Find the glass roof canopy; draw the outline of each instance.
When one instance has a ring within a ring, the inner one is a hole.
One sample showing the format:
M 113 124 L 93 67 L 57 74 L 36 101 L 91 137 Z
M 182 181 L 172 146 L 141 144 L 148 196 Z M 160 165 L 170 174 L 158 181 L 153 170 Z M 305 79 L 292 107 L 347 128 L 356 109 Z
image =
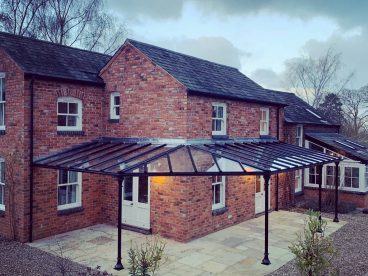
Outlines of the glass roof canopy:
M 156 176 L 237 175 L 262 175 L 267 173 L 272 174 L 340 161 L 338 157 L 328 155 L 317 151 L 288 144 L 275 140 L 253 139 L 248 141 L 242 140 L 224 140 L 220 141 L 204 140 L 194 143 L 188 142 L 180 144 L 160 143 L 159 140 L 155 141 L 140 140 L 108 138 L 103 138 L 69 148 L 34 161 L 34 166 L 56 169 L 62 169 L 81 172 L 108 175 L 120 177 L 129 176 Z

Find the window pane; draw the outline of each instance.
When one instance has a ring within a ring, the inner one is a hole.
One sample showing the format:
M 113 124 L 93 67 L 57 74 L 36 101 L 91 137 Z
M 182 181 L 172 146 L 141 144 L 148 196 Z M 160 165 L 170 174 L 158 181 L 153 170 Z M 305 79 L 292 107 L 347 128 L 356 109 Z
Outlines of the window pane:
M 59 184 L 67 184 L 68 182 L 68 171 L 66 170 L 59 170 Z
M 4 205 L 4 185 L 1 185 L 0 183 L 0 204 L 3 205 Z
M 77 126 L 77 117 L 75 116 L 67 116 L 67 126 Z
M 216 128 L 215 126 L 216 131 L 221 131 L 222 129 L 222 121 L 220 120 L 215 120 L 216 124 Z
M 77 183 L 78 181 L 78 173 L 73 171 L 69 171 L 69 183 Z
M 223 107 L 222 106 L 218 106 L 217 109 L 217 117 L 219 118 L 223 118 L 224 116 Z
M 0 124 L 1 126 L 5 124 L 4 120 L 5 116 L 4 114 L 5 112 L 5 105 L 4 103 L 0 103 Z
M 58 102 L 58 113 L 67 113 L 67 103 L 62 102 Z
M 69 204 L 78 202 L 77 201 L 77 185 L 69 185 L 68 188 L 68 196 L 67 203 Z
M 58 205 L 62 205 L 67 204 L 67 186 L 62 186 L 58 187 Z
M 352 178 L 352 188 L 359 188 L 359 178 Z
M 4 162 L 0 162 L 0 183 L 5 183 L 5 164 Z
M 352 176 L 355 177 L 359 178 L 359 168 L 352 168 Z
M 115 96 L 114 99 L 114 105 L 120 105 L 120 96 Z
M 221 185 L 223 184 L 215 184 L 217 185 L 213 185 L 213 202 L 214 204 L 218 204 L 221 203 Z
M 78 114 L 78 104 L 76 103 L 69 103 L 69 114 Z
M 216 118 L 217 116 L 217 106 L 212 106 L 212 118 Z
M 143 203 L 148 203 L 148 177 L 139 177 L 139 181 L 138 186 L 139 186 L 138 191 L 138 202 Z
M 58 126 L 66 126 L 66 120 L 67 116 L 63 115 L 58 115 Z
M 5 101 L 5 78 L 0 78 L 0 101 Z
M 131 177 L 126 177 L 124 181 L 124 185 L 123 198 L 124 200 L 131 201 L 133 200 L 133 178 Z
M 120 114 L 120 108 L 119 107 L 115 107 L 115 113 L 118 117 Z

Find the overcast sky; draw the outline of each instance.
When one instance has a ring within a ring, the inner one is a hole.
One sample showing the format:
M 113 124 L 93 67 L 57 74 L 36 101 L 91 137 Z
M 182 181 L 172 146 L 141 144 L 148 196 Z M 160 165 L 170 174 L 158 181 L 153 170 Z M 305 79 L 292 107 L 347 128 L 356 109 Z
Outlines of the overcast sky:
M 356 88 L 368 84 L 368 1 L 361 0 L 228 0 L 107 0 L 107 6 L 128 28 L 128 37 L 134 39 L 195 56 L 235 67 L 248 76 L 265 87 L 273 89 L 283 89 L 286 84 L 282 82 L 286 63 L 292 59 L 307 53 L 317 57 L 332 47 L 336 52 L 341 52 L 344 71 L 347 74 L 353 71 L 355 75 L 349 86 Z

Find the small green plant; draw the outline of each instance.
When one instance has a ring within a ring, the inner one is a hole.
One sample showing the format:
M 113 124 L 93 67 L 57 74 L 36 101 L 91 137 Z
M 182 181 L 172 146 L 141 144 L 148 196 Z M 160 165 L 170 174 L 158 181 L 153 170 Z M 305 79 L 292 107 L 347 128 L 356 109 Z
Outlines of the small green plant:
M 338 254 L 332 243 L 332 239 L 323 235 L 327 225 L 327 221 L 323 219 L 320 219 L 320 213 L 310 210 L 307 212 L 308 216 L 305 221 L 304 231 L 298 235 L 297 241 L 292 243 L 292 245 L 288 247 L 296 257 L 296 264 L 301 275 L 315 276 L 324 274 L 327 270 L 332 268 L 332 264 L 333 258 Z
M 129 262 L 129 274 L 133 276 L 154 276 L 159 269 L 161 265 L 165 259 L 164 254 L 166 243 L 158 236 L 154 236 L 146 239 L 145 243 L 141 244 L 140 246 L 132 243 L 130 248 L 128 252 Z

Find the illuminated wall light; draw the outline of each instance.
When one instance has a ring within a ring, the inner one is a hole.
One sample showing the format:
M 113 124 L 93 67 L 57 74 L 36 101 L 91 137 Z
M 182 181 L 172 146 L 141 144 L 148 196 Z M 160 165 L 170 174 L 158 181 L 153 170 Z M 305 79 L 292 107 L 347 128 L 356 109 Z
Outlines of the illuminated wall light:
M 164 184 L 168 182 L 168 178 L 165 176 L 155 176 L 150 179 L 152 179 L 152 183 L 155 184 Z

